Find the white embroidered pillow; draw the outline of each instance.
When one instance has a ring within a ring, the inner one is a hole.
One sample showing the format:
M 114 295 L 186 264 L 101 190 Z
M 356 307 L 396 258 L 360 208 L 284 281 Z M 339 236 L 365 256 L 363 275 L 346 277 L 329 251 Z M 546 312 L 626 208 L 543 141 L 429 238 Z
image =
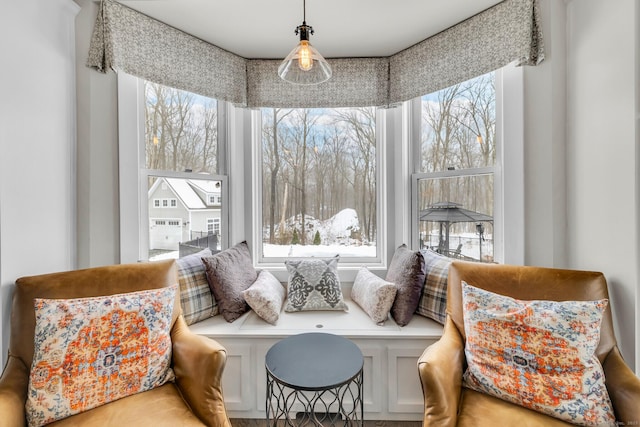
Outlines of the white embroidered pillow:
M 394 283 L 388 282 L 372 273 L 365 267 L 361 267 L 354 281 L 351 293 L 351 299 L 359 305 L 370 317 L 376 324 L 382 324 L 388 318 L 389 312 L 395 299 L 397 288 Z
M 275 325 L 278 320 L 285 297 L 286 291 L 284 287 L 273 274 L 263 269 L 259 274 L 256 280 L 247 290 L 243 291 L 244 299 L 257 315 L 269 323 Z
M 286 260 L 285 264 L 289 274 L 287 293 L 287 301 L 285 305 L 285 311 L 289 312 L 319 310 L 325 310 L 348 311 L 348 307 L 344 301 L 337 269 L 339 256 L 328 259 L 316 259 L 312 258 L 301 260 Z

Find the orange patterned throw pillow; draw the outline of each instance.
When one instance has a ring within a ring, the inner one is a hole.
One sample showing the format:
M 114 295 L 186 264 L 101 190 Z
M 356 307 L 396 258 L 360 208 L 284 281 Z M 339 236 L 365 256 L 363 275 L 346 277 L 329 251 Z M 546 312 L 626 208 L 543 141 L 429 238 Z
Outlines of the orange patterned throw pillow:
M 178 285 L 172 287 L 92 298 L 68 299 L 35 299 L 35 313 L 36 317 L 34 358 L 31 369 L 26 410 L 29 426 L 40 426 L 102 405 L 121 398 L 157 387 L 173 379 L 173 372 L 170 367 L 171 359 L 171 344 L 170 331 L 173 308 Z
M 502 399 L 577 425 L 603 427 L 616 425 L 611 402 L 605 384 L 604 374 L 600 363 L 595 354 L 600 338 L 600 325 L 608 300 L 586 301 L 521 301 L 471 286 L 463 282 L 464 325 L 466 333 L 465 353 L 469 367 L 463 376 L 464 386 Z

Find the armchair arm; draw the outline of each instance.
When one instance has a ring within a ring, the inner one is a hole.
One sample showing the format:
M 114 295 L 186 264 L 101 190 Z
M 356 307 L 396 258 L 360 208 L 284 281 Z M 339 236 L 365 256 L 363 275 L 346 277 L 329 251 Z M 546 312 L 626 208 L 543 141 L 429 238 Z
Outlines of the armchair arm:
M 9 355 L 5 369 L 0 378 L 0 416 L 2 425 L 10 427 L 22 427 L 26 425 L 25 410 L 25 405 L 27 396 L 29 377 L 29 370 L 22 361 L 14 356 Z
M 614 408 L 616 419 L 624 425 L 638 425 L 640 422 L 640 407 L 638 404 L 640 401 L 640 380 L 628 366 L 623 359 L 616 345 L 607 356 L 603 364 L 603 368 L 605 375 L 606 386 Z
M 192 333 L 189 329 L 182 316 L 179 316 L 172 331 L 174 372 L 176 376 L 176 382 L 181 391 L 183 396 L 195 414 L 207 425 L 211 427 L 231 427 L 225 408 L 222 387 L 222 376 L 226 360 L 226 350 L 217 341 Z
M 426 349 L 418 361 L 418 366 L 424 397 L 424 417 L 423 426 L 454 427 L 457 423 L 457 414 L 461 393 L 462 378 L 465 358 L 464 353 L 464 342 L 451 318 L 447 316 L 445 327 L 441 339 Z

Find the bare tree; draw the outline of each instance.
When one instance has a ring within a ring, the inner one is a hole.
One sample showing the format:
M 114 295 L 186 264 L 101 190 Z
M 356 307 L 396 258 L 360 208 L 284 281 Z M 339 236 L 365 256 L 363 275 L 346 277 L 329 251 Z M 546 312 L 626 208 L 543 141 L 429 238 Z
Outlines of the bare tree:
M 187 170 L 213 172 L 217 169 L 217 101 L 154 83 L 145 82 L 146 100 L 146 162 L 146 166 L 151 169 L 179 171 Z
M 422 124 L 422 170 L 426 172 L 438 172 L 453 168 L 457 169 L 478 168 L 495 164 L 495 91 L 493 74 L 488 74 L 453 86 L 423 99 Z M 492 182 L 489 176 L 473 176 L 461 178 L 442 178 L 425 180 L 418 190 L 422 209 L 436 202 L 454 201 L 489 214 L 492 214 Z M 475 223 L 467 226 L 475 228 Z
M 357 210 L 361 219 L 366 239 L 371 242 L 375 237 L 376 198 L 375 187 L 375 149 L 376 145 L 375 126 L 375 108 L 371 107 L 344 109 L 336 110 L 335 115 L 337 123 L 343 125 L 345 131 L 354 147 L 352 151 L 355 193 L 359 195 L 358 206 Z
M 308 225 L 308 218 L 313 217 L 319 220 L 326 220 L 349 206 L 355 209 L 361 222 L 363 240 L 373 240 L 375 236 L 376 215 L 375 182 L 375 108 L 365 109 L 327 109 L 263 110 L 263 204 L 265 235 L 268 227 L 269 243 L 283 242 L 284 219 L 292 216 L 285 213 L 291 211 L 301 227 L 298 231 L 301 245 L 310 242 L 313 237 Z M 276 230 L 278 218 L 280 224 Z
M 270 110 L 271 116 L 271 121 L 263 126 L 263 148 L 268 157 L 269 161 L 265 163 L 266 169 L 270 169 L 270 197 L 268 225 L 269 225 L 269 243 L 275 243 L 275 223 L 277 204 L 277 193 L 278 175 L 280 171 L 281 163 L 281 151 L 279 145 L 279 141 L 281 132 L 279 125 L 287 116 L 291 114 L 292 110 L 284 110 L 274 108 Z
M 296 183 L 300 182 L 297 187 L 300 195 L 299 210 L 301 217 L 301 224 L 300 243 L 305 246 L 306 242 L 307 230 L 306 224 L 307 208 L 307 171 L 309 167 L 307 160 L 307 151 L 312 138 L 311 133 L 318 116 L 312 115 L 310 109 L 296 109 L 290 128 L 294 135 L 293 141 L 296 145 L 296 151 L 299 155 L 300 160 L 296 165 L 296 172 L 298 172 Z

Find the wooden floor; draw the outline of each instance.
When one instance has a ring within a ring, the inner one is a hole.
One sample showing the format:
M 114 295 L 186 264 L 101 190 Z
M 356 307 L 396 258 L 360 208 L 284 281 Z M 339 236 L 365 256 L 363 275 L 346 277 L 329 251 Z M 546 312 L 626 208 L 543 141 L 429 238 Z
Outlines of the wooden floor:
M 419 421 L 372 421 L 366 420 L 364 423 L 365 427 L 421 427 L 422 423 Z M 256 419 L 231 419 L 231 423 L 233 427 L 266 427 L 266 420 Z

